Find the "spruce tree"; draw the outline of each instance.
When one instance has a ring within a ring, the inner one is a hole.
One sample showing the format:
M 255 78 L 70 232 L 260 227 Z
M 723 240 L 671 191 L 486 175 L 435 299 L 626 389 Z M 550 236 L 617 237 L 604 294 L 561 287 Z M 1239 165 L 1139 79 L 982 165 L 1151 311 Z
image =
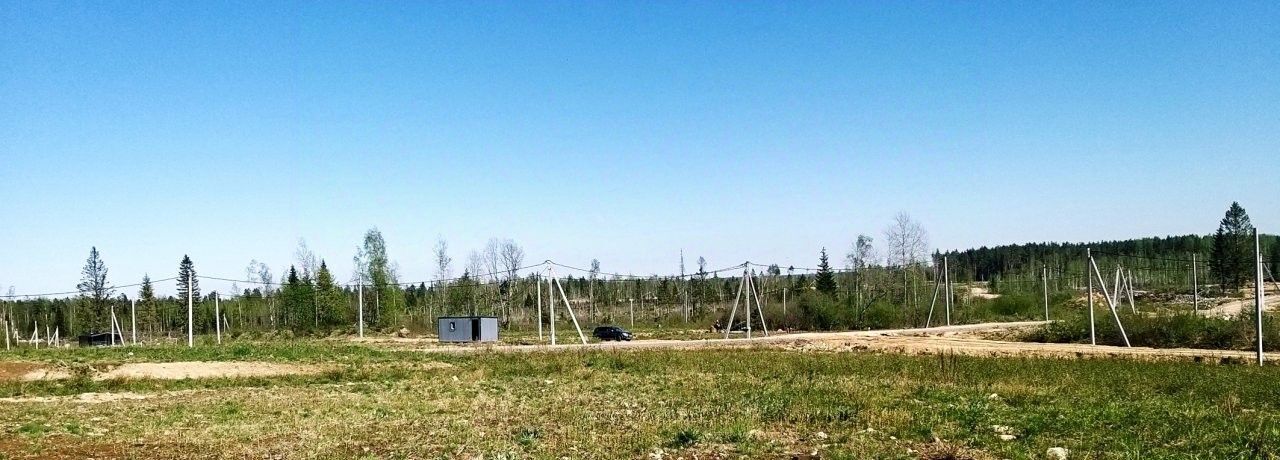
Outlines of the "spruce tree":
M 820 292 L 830 295 L 835 293 L 838 288 L 834 276 L 834 274 L 829 265 L 828 256 L 824 247 L 820 253 L 819 265 L 817 273 L 815 277 L 816 281 L 816 289 Z
M 1271 248 L 1270 255 L 1266 261 L 1270 276 L 1269 279 L 1274 280 L 1280 279 L 1276 277 L 1280 274 L 1276 272 L 1280 270 L 1280 238 L 1273 238 Z
M 342 311 L 347 302 L 344 294 L 335 283 L 333 277 L 324 260 L 322 260 L 316 276 L 316 284 L 315 289 L 318 324 L 326 326 L 331 326 L 342 322 Z
M 182 304 L 186 304 L 188 297 L 188 291 L 193 301 L 198 301 L 200 297 L 199 281 L 196 275 L 193 263 L 188 255 L 184 255 L 180 265 L 177 281 L 177 300 Z
M 81 321 L 83 325 L 91 329 L 109 328 L 109 317 L 106 313 L 113 289 L 108 286 L 106 281 L 107 269 L 96 248 L 91 246 L 91 251 L 82 270 L 82 279 L 77 287 L 82 297 L 83 304 L 87 307 Z
M 1210 262 L 1210 270 L 1223 289 L 1236 289 L 1242 286 L 1252 273 L 1254 259 L 1252 237 L 1253 227 L 1246 212 L 1237 202 L 1232 202 L 1214 236 Z
M 158 321 L 158 313 L 155 306 L 155 297 L 154 288 L 148 274 L 144 274 L 141 286 L 138 295 L 138 299 L 140 302 L 141 316 L 146 323 L 150 325 L 155 325 Z

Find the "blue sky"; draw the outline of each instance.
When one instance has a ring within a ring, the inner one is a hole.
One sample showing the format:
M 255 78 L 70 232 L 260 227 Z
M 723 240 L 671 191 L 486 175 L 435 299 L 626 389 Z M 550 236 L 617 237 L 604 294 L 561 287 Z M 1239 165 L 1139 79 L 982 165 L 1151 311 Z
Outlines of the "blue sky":
M 860 232 L 879 238 L 894 214 L 904 210 L 925 225 L 934 246 L 944 249 L 1032 241 L 1079 241 L 1212 231 L 1231 200 L 1240 200 L 1263 231 L 1280 233 L 1280 4 L 1273 2 L 423 2 L 275 3 L 255 2 L 2 2 L 0 11 L 0 285 L 22 293 L 73 289 L 90 245 L 100 248 L 116 285 L 172 276 L 183 254 L 191 254 L 202 275 L 239 276 L 251 258 L 286 268 L 301 237 L 345 279 L 363 231 L 379 227 L 405 280 L 430 279 L 430 250 L 438 235 L 449 240 L 458 273 L 467 253 L 492 236 L 514 238 L 530 258 L 580 265 L 599 257 L 606 272 L 674 273 L 682 248 L 690 264 L 701 254 L 715 267 L 750 261 L 811 266 L 821 246 L 842 254 Z

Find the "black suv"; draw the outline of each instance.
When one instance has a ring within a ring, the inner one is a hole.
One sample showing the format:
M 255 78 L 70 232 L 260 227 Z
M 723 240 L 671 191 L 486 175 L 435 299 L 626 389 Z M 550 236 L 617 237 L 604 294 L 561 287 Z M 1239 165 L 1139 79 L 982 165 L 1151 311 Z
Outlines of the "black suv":
M 612 340 L 617 341 L 629 341 L 633 339 L 633 334 L 617 326 L 599 326 L 594 329 L 593 334 L 594 337 L 603 341 L 608 341 Z

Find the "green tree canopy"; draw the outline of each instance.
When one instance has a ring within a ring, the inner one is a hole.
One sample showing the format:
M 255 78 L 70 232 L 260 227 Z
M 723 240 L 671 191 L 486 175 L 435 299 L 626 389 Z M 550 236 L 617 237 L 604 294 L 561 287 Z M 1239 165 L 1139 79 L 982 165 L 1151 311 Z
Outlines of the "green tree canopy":
M 818 291 L 828 295 L 833 294 L 837 291 L 838 287 L 832 270 L 829 264 L 828 257 L 826 250 L 822 247 L 818 266 L 818 270 L 815 276 L 815 286 Z
M 1213 238 L 1213 244 L 1210 261 L 1210 270 L 1224 289 L 1236 289 L 1243 285 L 1252 273 L 1254 260 L 1253 227 L 1245 210 L 1237 202 L 1233 202 L 1225 214 Z

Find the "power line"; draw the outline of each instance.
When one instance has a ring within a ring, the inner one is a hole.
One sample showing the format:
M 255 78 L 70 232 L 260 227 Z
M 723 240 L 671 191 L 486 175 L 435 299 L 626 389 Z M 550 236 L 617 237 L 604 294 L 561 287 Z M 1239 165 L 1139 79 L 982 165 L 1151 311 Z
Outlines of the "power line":
M 34 297 L 43 297 L 75 294 L 79 294 L 83 291 L 77 290 L 73 291 L 55 292 L 45 293 L 23 294 L 0 295 L 0 297 L 11 299 L 21 297 L 25 297 L 29 298 Z M 145 283 L 140 283 L 112 286 L 106 288 L 111 290 L 143 286 Z M 178 277 L 171 277 L 171 278 L 152 280 L 147 280 L 151 283 L 164 282 L 176 280 Z

